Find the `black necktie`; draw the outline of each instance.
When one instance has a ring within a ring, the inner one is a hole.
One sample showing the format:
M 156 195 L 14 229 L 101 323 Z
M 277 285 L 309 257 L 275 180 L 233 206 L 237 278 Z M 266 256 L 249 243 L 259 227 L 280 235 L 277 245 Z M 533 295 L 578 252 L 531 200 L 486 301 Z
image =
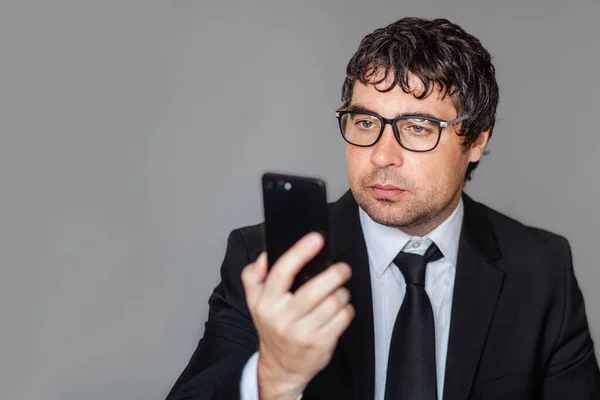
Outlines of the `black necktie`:
M 406 293 L 395 322 L 392 334 L 388 363 L 385 393 L 385 400 L 437 400 L 437 393 L 435 343 L 435 331 L 432 307 L 428 296 L 425 290 L 425 270 L 427 263 L 435 261 L 443 257 L 436 244 L 432 244 L 427 250 L 424 256 L 400 252 L 394 260 L 394 264 L 398 266 L 406 281 Z

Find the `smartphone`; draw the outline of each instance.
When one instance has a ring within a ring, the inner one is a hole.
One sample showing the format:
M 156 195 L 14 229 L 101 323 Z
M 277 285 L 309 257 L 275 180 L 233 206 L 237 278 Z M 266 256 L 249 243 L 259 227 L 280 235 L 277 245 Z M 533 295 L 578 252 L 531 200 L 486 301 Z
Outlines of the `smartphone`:
M 308 233 L 315 231 L 320 233 L 324 236 L 325 244 L 321 251 L 298 273 L 291 289 L 292 293 L 303 284 L 332 264 L 331 255 L 331 242 L 325 182 L 318 178 L 275 173 L 265 173 L 262 177 L 262 188 L 265 224 L 264 228 L 269 270 L 282 255 L 299 240 Z

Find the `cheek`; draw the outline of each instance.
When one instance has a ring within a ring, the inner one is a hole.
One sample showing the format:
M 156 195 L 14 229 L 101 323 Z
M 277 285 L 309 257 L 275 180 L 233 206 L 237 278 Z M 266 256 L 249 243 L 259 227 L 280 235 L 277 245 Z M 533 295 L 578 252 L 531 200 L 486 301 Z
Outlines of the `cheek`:
M 440 153 L 435 157 L 428 160 L 423 157 L 413 170 L 418 181 L 414 183 L 422 182 L 433 195 L 449 192 L 454 192 L 457 187 L 461 185 L 464 178 L 464 170 L 467 160 L 465 156 L 454 152 L 449 152 L 444 154 Z
M 463 149 L 456 149 L 458 150 L 447 155 L 446 162 L 440 174 L 445 177 L 444 179 L 450 190 L 455 190 L 457 186 L 461 186 L 463 182 L 467 164 L 468 164 L 468 155 L 461 150 Z
M 468 164 L 469 152 L 466 152 L 462 144 L 462 138 L 456 135 L 450 135 L 450 131 L 448 135 L 443 135 L 437 149 L 439 152 L 436 156 L 437 160 L 436 165 L 436 170 L 439 177 L 443 177 L 443 181 L 448 185 L 454 185 L 461 184 L 464 179 L 466 168 Z
M 369 156 L 369 152 L 367 148 L 360 148 L 355 146 L 347 145 L 346 148 L 346 160 L 348 172 L 351 177 L 358 175 L 365 171 L 368 171 L 371 165 Z

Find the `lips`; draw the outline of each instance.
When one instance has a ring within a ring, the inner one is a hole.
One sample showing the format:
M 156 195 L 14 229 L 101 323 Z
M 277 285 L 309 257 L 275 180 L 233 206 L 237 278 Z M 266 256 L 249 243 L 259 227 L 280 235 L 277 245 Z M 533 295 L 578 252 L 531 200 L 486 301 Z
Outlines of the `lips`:
M 393 200 L 398 200 L 406 191 L 396 186 L 387 184 L 377 184 L 370 187 L 372 193 L 374 197 L 378 199 Z
M 393 185 L 387 184 L 376 184 L 371 187 L 383 190 L 404 190 L 399 187 Z

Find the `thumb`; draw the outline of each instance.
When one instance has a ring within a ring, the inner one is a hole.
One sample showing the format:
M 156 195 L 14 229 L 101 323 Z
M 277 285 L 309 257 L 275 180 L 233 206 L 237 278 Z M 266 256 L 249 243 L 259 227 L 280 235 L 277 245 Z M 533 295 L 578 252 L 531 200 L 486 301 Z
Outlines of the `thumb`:
M 254 306 L 258 301 L 262 293 L 263 288 L 267 273 L 267 257 L 266 252 L 262 252 L 258 258 L 254 262 L 247 265 L 242 271 L 241 277 L 246 297 L 246 300 L 251 311 L 253 310 Z

